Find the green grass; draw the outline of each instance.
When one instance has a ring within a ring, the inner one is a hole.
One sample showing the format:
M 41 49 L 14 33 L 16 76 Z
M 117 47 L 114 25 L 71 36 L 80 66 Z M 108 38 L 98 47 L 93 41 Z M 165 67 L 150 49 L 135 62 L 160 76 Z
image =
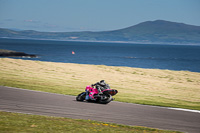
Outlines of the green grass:
M 16 51 L 8 50 L 0 49 L 0 53 L 7 53 L 14 52 Z
M 119 93 L 115 97 L 114 95 L 116 101 L 160 106 L 174 107 L 191 109 L 200 110 L 200 73 L 191 72 L 187 71 L 173 71 L 167 70 L 149 69 L 145 69 L 125 67 L 118 67 L 99 65 L 85 65 L 81 64 L 61 63 L 35 61 L 16 59 L 0 58 L 0 85 L 4 86 L 8 86 L 27 89 L 48 92 L 70 95 L 77 95 L 83 91 L 86 86 L 94 83 L 103 79 L 114 89 L 117 89 Z
M 143 133 L 147 132 L 152 133 L 177 133 L 179 132 L 172 131 L 162 130 L 144 127 L 132 126 L 120 125 L 116 124 L 99 122 L 95 121 L 87 120 L 79 120 L 66 118 L 56 117 L 41 116 L 35 115 L 31 115 L 15 113 L 1 112 L 0 113 L 0 132 L 3 133 L 14 133 L 19 132 L 24 133 L 28 132 L 41 133 L 65 133 L 63 132 L 72 133 L 79 133 L 77 132 L 84 133 L 100 132 L 107 133 L 118 133 L 122 132 L 137 133 Z

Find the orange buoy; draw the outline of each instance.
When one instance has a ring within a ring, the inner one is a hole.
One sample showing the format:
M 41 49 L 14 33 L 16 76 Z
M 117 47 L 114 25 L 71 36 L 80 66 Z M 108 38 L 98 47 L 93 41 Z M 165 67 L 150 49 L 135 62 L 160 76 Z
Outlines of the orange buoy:
M 74 50 L 73 52 L 72 50 L 72 54 L 75 54 Z

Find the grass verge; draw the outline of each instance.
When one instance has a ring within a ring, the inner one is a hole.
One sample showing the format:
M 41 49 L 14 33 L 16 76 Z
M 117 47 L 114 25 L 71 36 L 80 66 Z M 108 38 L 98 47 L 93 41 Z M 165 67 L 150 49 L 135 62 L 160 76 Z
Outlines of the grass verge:
M 84 91 L 86 85 L 92 84 L 103 79 L 114 89 L 116 89 L 120 92 L 114 97 L 116 101 L 160 106 L 174 107 L 191 109 L 200 110 L 200 73 L 185 71 L 175 71 L 165 70 L 151 69 L 147 69 L 124 67 L 118 67 L 99 65 L 86 65 L 82 64 L 62 63 L 45 62 L 16 59 L 4 58 L 0 58 L 0 85 L 4 86 L 8 86 L 41 91 L 63 94 L 72 95 L 76 95 L 83 91 Z
M 14 113 L 4 112 L 0 112 L 0 129 L 1 133 L 24 132 L 34 132 L 41 133 L 50 132 L 55 133 L 53 132 L 60 133 L 66 132 L 71 133 L 75 133 L 79 132 L 84 133 L 96 132 L 111 133 L 121 132 L 140 133 L 148 132 L 157 133 L 179 133 L 174 131 L 160 130 L 151 128 L 132 126 L 128 126 L 109 123 L 104 123 L 95 121 L 87 120 L 79 120 L 66 118 L 56 117 L 43 116 Z

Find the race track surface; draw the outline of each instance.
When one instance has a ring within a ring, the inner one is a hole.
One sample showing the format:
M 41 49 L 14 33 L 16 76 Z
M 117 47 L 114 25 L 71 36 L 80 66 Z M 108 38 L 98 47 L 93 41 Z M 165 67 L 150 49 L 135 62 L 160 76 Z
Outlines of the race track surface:
M 179 110 L 174 110 L 166 108 L 151 106 L 142 105 L 126 103 L 116 102 L 114 101 L 106 105 L 93 103 L 83 102 L 78 102 L 75 100 L 75 96 L 61 95 L 57 94 L 34 91 L 27 90 L 8 87 L 4 87 L 0 86 L 0 110 L 3 111 L 18 112 L 23 113 L 27 113 L 39 115 L 44 115 L 64 117 L 79 119 L 87 119 L 113 123 L 129 125 L 138 126 L 142 126 L 156 128 L 170 130 L 175 130 L 184 132 L 195 133 L 200 133 L 200 112 L 191 112 Z

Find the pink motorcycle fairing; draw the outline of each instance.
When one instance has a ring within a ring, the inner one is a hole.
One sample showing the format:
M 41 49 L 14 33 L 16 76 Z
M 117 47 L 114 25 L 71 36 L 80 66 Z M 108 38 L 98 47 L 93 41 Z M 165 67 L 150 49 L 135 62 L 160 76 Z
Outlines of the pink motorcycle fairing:
M 86 87 L 85 91 L 90 93 L 89 94 L 90 99 L 94 99 L 94 95 L 97 94 L 98 94 L 98 90 L 96 88 L 92 88 L 92 87 L 93 86 L 90 85 L 86 86 Z
M 86 87 L 85 91 L 88 92 L 89 92 L 89 98 L 92 99 L 96 99 L 94 97 L 95 93 L 97 96 L 98 94 L 99 93 L 97 89 L 92 87 L 93 86 L 90 85 L 86 86 Z M 116 90 L 110 89 L 106 89 L 102 91 L 103 92 L 101 93 L 106 92 L 108 93 L 112 96 L 118 93 L 118 91 Z

